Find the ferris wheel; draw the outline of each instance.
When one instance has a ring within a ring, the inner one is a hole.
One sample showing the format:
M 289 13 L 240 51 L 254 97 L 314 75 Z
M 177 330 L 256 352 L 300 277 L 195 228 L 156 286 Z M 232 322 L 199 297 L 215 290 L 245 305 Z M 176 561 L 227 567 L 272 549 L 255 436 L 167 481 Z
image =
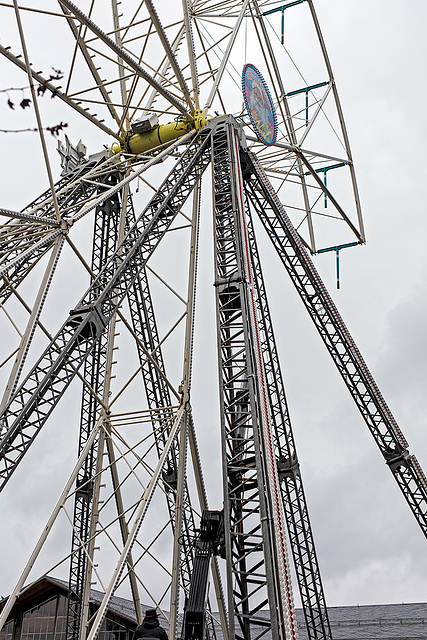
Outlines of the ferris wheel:
M 292 281 L 422 530 L 427 533 L 427 482 L 313 264 L 311 254 L 341 250 L 365 241 L 354 167 L 338 93 L 312 0 L 226 0 L 117 2 L 32 2 L 23 8 L 15 2 L 2 10 L 4 29 L 0 51 L 26 87 L 22 91 L 36 116 L 38 136 L 47 188 L 40 194 L 38 175 L 30 205 L 1 208 L 2 382 L 0 425 L 0 480 L 2 493 L 31 470 L 27 461 L 47 430 L 53 457 L 65 460 L 55 506 L 0 617 L 1 628 L 25 585 L 39 575 L 54 573 L 68 580 L 67 637 L 93 640 L 100 632 L 112 597 L 117 594 L 132 599 L 141 622 L 141 603 L 157 606 L 168 617 L 170 638 L 259 638 L 270 632 L 275 639 L 297 638 L 293 589 L 298 588 L 309 638 L 332 638 L 325 599 L 286 397 L 262 268 L 264 248 L 275 255 Z M 210 279 L 211 303 L 207 313 L 197 305 L 206 254 L 213 265 Z M 92 586 L 106 593 L 94 619 L 89 618 L 88 606 Z M 216 495 L 209 496 L 203 479 L 207 468 L 219 474 Z M 209 437 L 214 446 L 211 461 L 200 457 L 198 440 Z M 209 227 L 212 248 L 200 244 L 200 226 Z M 56 154 L 50 132 L 69 135 Z M 207 598 L 208 574 L 213 585 Z

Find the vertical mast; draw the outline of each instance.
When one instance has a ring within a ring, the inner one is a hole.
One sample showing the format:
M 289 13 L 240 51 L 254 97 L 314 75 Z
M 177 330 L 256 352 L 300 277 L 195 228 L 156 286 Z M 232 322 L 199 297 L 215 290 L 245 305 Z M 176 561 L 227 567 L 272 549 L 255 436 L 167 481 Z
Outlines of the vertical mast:
M 230 118 L 224 118 L 223 124 L 218 124 L 214 132 L 212 158 L 214 182 L 215 226 L 215 285 L 216 289 L 223 467 L 229 618 L 230 637 L 249 639 L 266 627 L 271 629 L 274 638 L 293 639 L 297 637 L 294 607 L 286 543 L 285 522 L 278 475 L 265 382 L 264 365 L 260 351 L 254 286 L 243 202 L 243 181 L 240 166 L 237 133 Z M 260 612 L 264 607 L 272 613 L 268 621 Z

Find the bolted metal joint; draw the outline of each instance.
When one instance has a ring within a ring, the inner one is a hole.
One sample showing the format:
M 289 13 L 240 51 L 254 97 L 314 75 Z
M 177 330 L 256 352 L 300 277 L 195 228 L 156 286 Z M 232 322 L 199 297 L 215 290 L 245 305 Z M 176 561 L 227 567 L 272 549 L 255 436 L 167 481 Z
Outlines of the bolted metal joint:
M 86 339 L 94 338 L 98 338 L 102 333 L 107 324 L 107 320 L 99 310 L 92 305 L 81 305 L 70 311 L 70 316 L 67 324 L 73 326 L 77 330 L 80 326 L 80 336 Z
M 384 458 L 385 456 L 386 463 L 390 468 L 392 472 L 398 471 L 402 467 L 407 467 L 410 456 L 409 451 L 400 445 L 395 442 L 394 446 L 390 446 L 386 448 L 383 452 Z
M 248 155 L 241 148 L 240 153 L 240 163 L 242 175 L 244 181 L 248 181 L 251 179 L 254 172 L 253 166 L 250 160 Z
M 279 478 L 281 480 L 285 478 L 294 477 L 300 474 L 300 466 L 296 454 L 294 454 L 291 458 L 287 458 L 283 457 L 277 461 L 277 466 Z
M 178 479 L 177 469 L 169 466 L 162 472 L 162 476 L 164 483 L 166 492 L 177 491 Z
M 92 499 L 93 491 L 93 481 L 87 476 L 85 476 L 80 479 L 77 482 L 76 498 L 88 502 Z
M 215 280 L 214 285 L 217 289 L 222 312 L 232 312 L 241 309 L 241 294 L 239 285 L 243 280 L 241 276 L 236 272 L 228 278 Z

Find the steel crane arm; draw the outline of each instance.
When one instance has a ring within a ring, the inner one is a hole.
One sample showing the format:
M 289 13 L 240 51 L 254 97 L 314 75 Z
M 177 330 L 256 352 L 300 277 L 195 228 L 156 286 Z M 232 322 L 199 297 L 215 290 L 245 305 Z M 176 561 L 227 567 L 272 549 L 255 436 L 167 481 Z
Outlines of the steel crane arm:
M 210 130 L 204 130 L 187 148 L 147 207 L 153 213 L 150 222 L 141 228 L 138 219 L 88 290 L 79 305 L 73 311 L 0 416 L 3 437 L 0 442 L 0 490 L 4 486 L 28 449 L 81 366 L 93 348 L 96 341 L 107 326 L 135 280 L 163 237 L 210 161 Z M 145 219 L 146 211 L 139 217 Z
M 409 453 L 408 445 L 390 410 L 380 392 L 364 360 L 325 287 L 312 261 L 258 161 L 254 155 L 248 151 L 244 160 L 251 166 L 254 178 L 245 184 L 249 198 L 313 321 L 377 444 L 425 535 L 427 536 L 427 482 L 424 474 L 415 457 Z

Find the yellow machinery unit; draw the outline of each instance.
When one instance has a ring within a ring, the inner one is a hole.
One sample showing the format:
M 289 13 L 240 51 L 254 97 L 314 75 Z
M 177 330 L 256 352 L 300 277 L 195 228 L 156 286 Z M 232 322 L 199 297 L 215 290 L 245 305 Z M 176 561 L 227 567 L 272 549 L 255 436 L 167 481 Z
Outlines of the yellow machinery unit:
M 156 116 L 151 116 L 134 121 L 131 126 L 131 130 L 126 132 L 121 143 L 115 143 L 112 147 L 112 151 L 116 154 L 121 152 L 135 154 L 145 153 L 157 147 L 165 145 L 175 140 L 184 135 L 193 129 L 198 130 L 207 123 L 207 118 L 202 111 L 195 111 L 191 119 L 184 117 L 178 120 L 165 124 L 159 125 Z

